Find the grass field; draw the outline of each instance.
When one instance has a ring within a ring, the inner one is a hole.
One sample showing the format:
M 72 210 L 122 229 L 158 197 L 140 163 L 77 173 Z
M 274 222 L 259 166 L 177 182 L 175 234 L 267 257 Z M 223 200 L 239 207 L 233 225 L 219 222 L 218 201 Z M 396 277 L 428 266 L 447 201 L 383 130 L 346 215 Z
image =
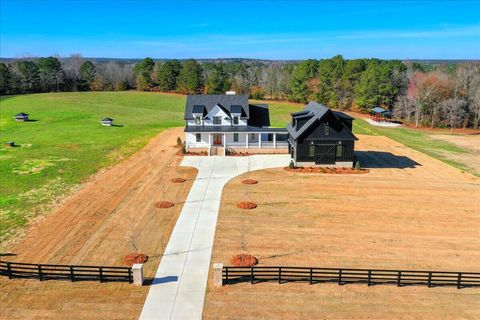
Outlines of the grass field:
M 24 226 L 33 218 L 49 210 L 55 202 L 100 169 L 114 164 L 138 150 L 157 134 L 166 128 L 183 125 L 185 97 L 180 95 L 129 91 L 120 92 L 51 93 L 0 97 L 0 173 L 2 180 L 0 187 L 0 241 L 2 242 Z M 462 155 L 467 150 L 447 141 L 430 139 L 427 134 L 407 129 L 385 129 L 373 127 L 358 118 L 354 124 L 354 133 L 377 135 L 384 135 L 464 170 L 475 173 L 457 157 L 452 159 L 449 154 Z M 261 103 L 269 103 L 270 109 L 271 126 L 282 127 L 291 120 L 289 114 L 302 108 L 301 104 L 272 101 L 251 101 Z M 34 121 L 23 123 L 16 122 L 11 118 L 18 112 L 28 112 Z M 112 117 L 119 126 L 109 127 L 102 127 L 99 122 L 103 117 Z M 14 148 L 5 148 L 4 143 L 12 140 L 19 146 Z
M 480 258 L 479 214 L 480 179 L 382 136 L 358 135 L 357 156 L 371 172 L 359 175 L 304 174 L 275 169 L 256 171 L 239 176 L 228 183 L 224 189 L 214 242 L 211 264 L 220 262 L 229 265 L 232 256 L 244 252 L 259 257 L 259 266 L 302 266 L 420 270 L 478 271 Z M 203 319 L 475 319 L 480 317 L 480 289 L 409 287 L 352 285 L 292 283 L 285 284 L 271 283 L 250 284 L 246 283 L 215 287 L 210 273 Z M 237 209 L 236 204 L 241 201 L 253 201 L 259 205 L 256 209 L 248 211 Z M 246 186 L 239 181 L 249 178 L 258 180 L 258 184 Z

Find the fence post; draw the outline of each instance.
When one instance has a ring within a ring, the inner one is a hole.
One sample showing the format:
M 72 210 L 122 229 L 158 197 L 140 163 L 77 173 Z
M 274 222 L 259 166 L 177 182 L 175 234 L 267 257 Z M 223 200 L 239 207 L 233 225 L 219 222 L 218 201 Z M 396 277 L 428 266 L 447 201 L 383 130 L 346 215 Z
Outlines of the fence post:
M 252 265 L 251 270 L 251 284 L 255 283 L 254 282 L 254 268 Z
M 342 269 L 339 269 L 338 274 L 338 285 L 342 285 Z
M 100 281 L 102 284 L 103 280 L 103 272 L 102 267 L 99 267 L 99 273 Z
M 367 286 L 370 286 L 371 284 L 371 279 L 372 271 L 370 270 L 368 270 L 368 273 Z
M 429 272 L 428 275 L 428 287 L 431 287 L 432 277 L 432 272 Z
M 401 286 L 401 277 L 402 271 L 398 271 L 397 282 L 397 286 Z
M 131 270 L 133 273 L 133 281 L 134 285 L 141 286 L 142 286 L 144 281 L 143 268 L 143 264 L 133 264 Z
M 74 282 L 75 281 L 74 274 L 74 268 L 71 264 L 69 268 L 70 270 L 70 278 L 71 282 Z
M 11 266 L 11 262 L 7 262 L 7 267 L 8 275 L 9 279 L 13 279 L 12 271 Z
M 460 289 L 461 288 L 461 284 L 462 274 L 461 272 L 458 273 L 457 284 L 457 289 Z
M 215 287 L 219 287 L 223 286 L 223 268 L 224 268 L 222 263 L 214 263 L 213 267 L 214 271 L 214 285 Z M 228 271 L 228 268 L 227 269 Z
M 310 268 L 310 279 L 309 280 L 310 284 L 313 284 L 313 268 Z
M 278 282 L 280 285 L 282 280 L 281 276 L 282 278 L 281 269 L 283 268 L 279 267 L 279 272 L 278 277 L 279 277 Z
M 39 280 L 42 281 L 43 281 L 42 270 L 41 266 L 39 263 L 37 266 L 38 270 Z

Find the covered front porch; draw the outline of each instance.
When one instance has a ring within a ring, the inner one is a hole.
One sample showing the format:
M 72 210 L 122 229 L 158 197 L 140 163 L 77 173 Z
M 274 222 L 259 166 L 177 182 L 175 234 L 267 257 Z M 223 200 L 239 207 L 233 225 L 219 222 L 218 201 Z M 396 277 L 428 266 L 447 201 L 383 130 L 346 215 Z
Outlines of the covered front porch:
M 192 136 L 187 136 L 186 146 L 187 150 L 194 151 L 201 149 L 208 151 L 208 154 L 215 154 L 222 155 L 227 154 L 226 150 L 235 151 L 240 151 L 245 152 L 249 149 L 248 153 L 266 153 L 270 148 L 273 153 L 278 153 L 279 151 L 288 149 L 288 133 L 281 131 L 245 132 L 196 132 L 188 133 Z

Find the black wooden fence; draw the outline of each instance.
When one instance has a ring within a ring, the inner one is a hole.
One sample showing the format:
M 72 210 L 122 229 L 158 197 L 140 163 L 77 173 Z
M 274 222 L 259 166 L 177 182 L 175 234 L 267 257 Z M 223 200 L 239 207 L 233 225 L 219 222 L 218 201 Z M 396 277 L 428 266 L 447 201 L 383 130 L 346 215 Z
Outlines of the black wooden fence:
M 223 266 L 223 282 L 226 284 L 232 284 L 242 282 L 249 282 L 253 283 L 269 281 L 278 281 L 278 283 L 293 282 L 307 282 L 311 284 L 327 282 L 337 283 L 340 285 L 352 283 L 366 283 L 367 285 L 386 284 L 394 284 L 399 286 L 416 285 L 427 285 L 428 287 L 443 286 L 456 286 L 458 289 L 468 287 L 480 286 L 480 273 L 462 272 L 424 271 L 400 270 L 358 269 L 316 268 L 304 267 L 268 266 L 241 267 Z
M 30 278 L 39 279 L 40 281 L 47 280 L 53 280 L 86 281 L 115 282 L 133 282 L 132 269 L 128 267 L 88 266 L 66 265 L 38 264 L 23 263 L 0 261 L 0 276 L 7 276 L 11 279 L 16 278 Z

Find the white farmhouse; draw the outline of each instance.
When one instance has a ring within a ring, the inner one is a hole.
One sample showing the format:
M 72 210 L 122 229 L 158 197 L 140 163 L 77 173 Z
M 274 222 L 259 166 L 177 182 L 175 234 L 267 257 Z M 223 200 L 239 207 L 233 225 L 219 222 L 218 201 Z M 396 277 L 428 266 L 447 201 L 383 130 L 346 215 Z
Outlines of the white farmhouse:
M 270 128 L 269 110 L 268 105 L 260 104 L 253 105 L 248 103 L 248 95 L 237 95 L 232 92 L 228 92 L 224 95 L 188 95 L 187 98 L 184 118 L 186 122 L 185 135 L 186 151 L 206 151 L 210 154 L 226 154 L 228 150 L 239 152 L 258 153 L 288 153 L 287 139 L 289 134 L 285 128 Z

